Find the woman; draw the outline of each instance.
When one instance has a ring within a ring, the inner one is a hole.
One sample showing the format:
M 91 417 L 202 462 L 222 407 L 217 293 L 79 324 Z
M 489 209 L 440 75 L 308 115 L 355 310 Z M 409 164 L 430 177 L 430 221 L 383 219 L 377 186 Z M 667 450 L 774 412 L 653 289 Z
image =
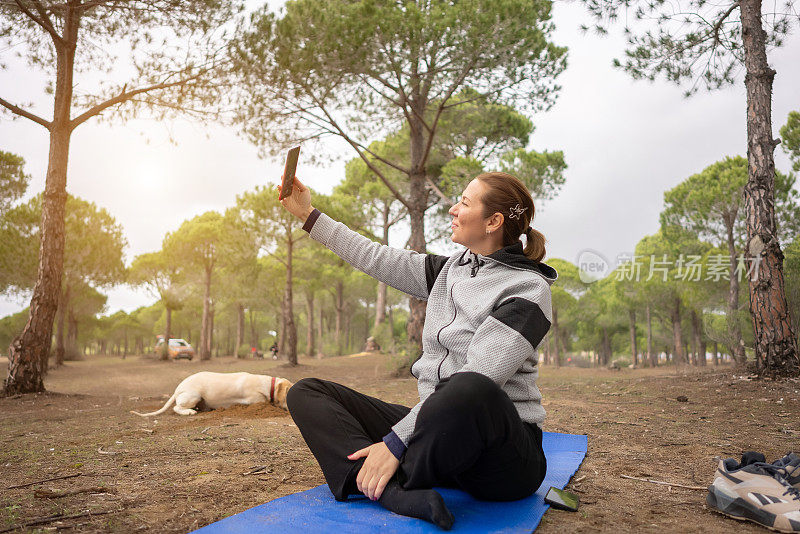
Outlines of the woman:
M 451 208 L 453 240 L 467 248 L 450 256 L 425 254 L 375 243 L 311 206 L 310 191 L 297 178 L 292 193 L 280 202 L 303 221 L 307 232 L 353 266 L 388 285 L 427 302 L 422 338 L 423 352 L 410 369 L 417 381 L 421 401 L 412 408 L 371 397 L 334 382 L 308 377 L 295 383 L 286 396 L 289 411 L 318 462 L 336 501 L 360 492 L 396 513 L 426 519 L 445 529 L 451 528 L 454 518 L 434 486 L 461 488 L 477 498 L 488 500 L 515 500 L 532 495 L 543 481 L 547 465 L 541 445 L 544 411 L 536 381 L 538 374 L 538 346 L 551 326 L 551 286 L 558 272 L 544 263 L 544 236 L 529 226 L 535 213 L 532 198 L 521 180 L 506 173 L 495 172 L 478 175 L 468 184 L 460 201 Z M 526 233 L 525 249 L 519 238 Z

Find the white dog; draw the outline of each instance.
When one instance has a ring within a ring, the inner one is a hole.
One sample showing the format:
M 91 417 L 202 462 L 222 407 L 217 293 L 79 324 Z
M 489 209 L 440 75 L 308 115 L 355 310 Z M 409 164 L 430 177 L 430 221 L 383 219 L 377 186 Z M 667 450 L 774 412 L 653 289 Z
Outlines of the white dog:
M 131 413 L 145 417 L 159 415 L 167 411 L 174 402 L 173 410 L 180 415 L 195 415 L 199 410 L 198 405 L 211 409 L 222 408 L 237 404 L 247 405 L 264 402 L 268 402 L 287 410 L 286 395 L 293 383 L 283 378 L 253 374 L 245 372 L 221 373 L 202 371 L 185 378 L 177 387 L 173 395 L 160 410 L 144 414 L 133 411 Z

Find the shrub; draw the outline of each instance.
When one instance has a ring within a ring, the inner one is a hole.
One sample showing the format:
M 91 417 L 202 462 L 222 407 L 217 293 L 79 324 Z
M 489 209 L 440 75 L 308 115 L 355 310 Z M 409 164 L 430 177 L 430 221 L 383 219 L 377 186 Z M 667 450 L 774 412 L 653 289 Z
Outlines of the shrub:
M 84 359 L 82 353 L 78 347 L 72 346 L 65 347 L 64 358 L 65 361 L 79 361 Z
M 373 326 L 371 330 L 370 334 L 375 340 L 381 348 L 381 351 L 387 353 L 392 353 L 396 351 L 395 343 L 395 339 L 388 320 L 379 324 L 377 327 Z
M 238 347 L 236 354 L 237 358 L 246 358 L 250 356 L 251 354 L 251 346 L 248 344 L 243 344 Z
M 391 374 L 395 377 L 403 378 L 407 378 L 411 376 L 410 370 L 412 365 L 421 355 L 420 351 L 415 344 L 408 342 L 406 335 L 402 335 L 402 339 L 398 340 L 396 346 L 401 348 L 397 351 L 390 353 L 387 361 L 387 365 Z
M 627 358 L 616 358 L 618 359 L 613 359 L 609 367 L 615 367 L 620 369 L 624 368 L 628 368 L 631 364 L 631 360 Z

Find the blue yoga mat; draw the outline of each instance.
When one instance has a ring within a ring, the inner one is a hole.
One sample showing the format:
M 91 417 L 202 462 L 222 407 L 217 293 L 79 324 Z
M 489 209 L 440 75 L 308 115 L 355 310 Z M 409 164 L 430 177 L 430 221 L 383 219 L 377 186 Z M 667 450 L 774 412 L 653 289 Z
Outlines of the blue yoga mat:
M 346 502 L 335 501 L 327 483 L 309 490 L 279 498 L 236 514 L 194 531 L 203 534 L 245 534 L 262 532 L 295 533 L 333 533 L 340 534 L 349 532 L 370 533 L 442 533 L 441 529 L 429 522 L 392 513 L 365 496 L 351 495 Z M 451 488 L 437 488 L 455 518 L 452 532 L 498 533 L 529 533 L 535 530 L 549 505 L 544 504 L 543 498 L 550 486 L 564 488 L 581 464 L 587 452 L 588 436 L 543 432 L 543 447 L 547 461 L 547 474 L 538 491 L 530 497 L 516 501 L 498 502 L 476 500 L 464 491 Z

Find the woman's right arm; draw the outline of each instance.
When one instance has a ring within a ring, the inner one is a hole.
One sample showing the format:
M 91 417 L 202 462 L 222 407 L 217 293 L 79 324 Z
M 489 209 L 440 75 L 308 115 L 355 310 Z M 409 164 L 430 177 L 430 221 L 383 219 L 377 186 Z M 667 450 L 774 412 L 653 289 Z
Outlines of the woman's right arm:
M 295 177 L 292 194 L 281 200 L 282 204 L 292 213 L 304 221 L 303 229 L 309 232 L 310 236 L 327 247 L 354 267 L 398 290 L 422 300 L 427 300 L 435 280 L 449 258 L 441 255 L 419 253 L 415 251 L 391 247 L 371 240 L 312 207 L 310 201 L 310 190 Z
M 373 241 L 314 208 L 303 227 L 313 239 L 323 244 L 354 267 L 398 290 L 422 300 L 427 300 L 434 281 L 449 257 L 432 254 L 425 254 L 410 250 L 396 248 Z

